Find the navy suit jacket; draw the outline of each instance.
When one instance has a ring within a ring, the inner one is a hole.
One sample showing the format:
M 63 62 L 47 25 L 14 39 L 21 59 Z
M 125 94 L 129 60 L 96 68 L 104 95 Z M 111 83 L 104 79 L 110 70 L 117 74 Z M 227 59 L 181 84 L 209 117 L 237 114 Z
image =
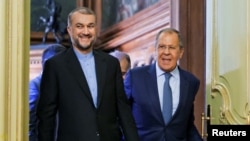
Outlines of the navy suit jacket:
M 133 117 L 131 112 L 131 108 L 125 94 L 122 76 L 119 63 L 117 59 L 101 51 L 93 50 L 95 62 L 98 91 L 97 107 L 94 105 L 87 81 L 79 62 L 71 46 L 71 48 L 53 57 L 46 61 L 42 75 L 40 91 L 40 97 L 37 112 L 39 121 L 38 128 L 38 137 L 39 141 L 53 141 L 56 122 L 56 115 L 58 111 L 58 122 L 57 141 L 119 141 L 122 137 L 121 128 L 127 141 L 138 141 L 138 136 Z
M 197 91 L 198 91 L 200 82 L 195 76 L 190 73 L 179 68 L 180 78 L 180 95 L 179 104 L 176 111 L 173 116 L 170 122 L 166 125 L 165 125 L 160 106 L 159 98 L 158 93 L 155 63 L 148 66 L 139 67 L 131 70 L 127 73 L 125 81 L 124 80 L 126 93 L 128 98 L 131 102 L 133 115 L 138 129 L 139 136 L 141 141 L 202 141 L 202 139 L 194 124 L 193 105 Z

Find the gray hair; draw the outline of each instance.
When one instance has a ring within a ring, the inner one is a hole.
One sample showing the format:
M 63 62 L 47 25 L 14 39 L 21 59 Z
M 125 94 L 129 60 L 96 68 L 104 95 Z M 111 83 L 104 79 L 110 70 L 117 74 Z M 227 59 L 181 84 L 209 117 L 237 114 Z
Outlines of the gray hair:
M 115 51 L 108 53 L 111 55 L 115 57 L 120 61 L 123 59 L 127 59 L 125 60 L 127 61 L 129 65 L 128 68 L 131 68 L 131 61 L 130 57 L 127 53 L 116 50 Z
M 183 48 L 183 43 L 181 35 L 179 31 L 173 28 L 167 28 L 160 30 L 157 35 L 156 38 L 156 45 L 157 47 L 159 37 L 162 33 L 166 33 L 173 34 L 173 33 L 177 34 L 179 42 L 180 49 L 181 48 Z
M 72 18 L 71 20 L 72 15 L 76 12 L 78 12 L 82 14 L 93 15 L 96 17 L 96 13 L 94 11 L 87 7 L 79 7 L 75 9 L 70 12 L 68 16 L 68 26 L 70 26 L 72 21 Z

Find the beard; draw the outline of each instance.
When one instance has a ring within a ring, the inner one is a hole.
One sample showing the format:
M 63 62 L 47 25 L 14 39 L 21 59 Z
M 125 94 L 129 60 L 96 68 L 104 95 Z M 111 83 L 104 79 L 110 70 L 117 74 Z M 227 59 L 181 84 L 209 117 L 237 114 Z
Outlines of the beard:
M 76 47 L 80 50 L 82 51 L 86 51 L 93 47 L 95 40 L 95 39 L 91 41 L 89 45 L 85 45 L 85 46 L 80 44 L 79 40 L 77 39 L 72 39 L 73 43 L 75 46 Z

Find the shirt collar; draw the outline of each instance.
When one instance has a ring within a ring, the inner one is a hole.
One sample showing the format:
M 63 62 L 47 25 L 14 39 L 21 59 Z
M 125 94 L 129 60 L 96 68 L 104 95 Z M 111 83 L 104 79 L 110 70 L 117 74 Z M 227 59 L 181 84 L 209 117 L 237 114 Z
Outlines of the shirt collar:
M 92 56 L 93 58 L 93 51 L 89 52 L 90 53 L 84 54 L 80 53 L 77 49 L 73 48 L 74 51 L 76 55 L 79 60 L 87 60 L 91 58 Z
M 158 66 L 158 62 L 156 60 L 156 66 L 155 64 L 156 68 L 156 73 L 157 77 L 163 76 L 162 75 L 166 72 L 164 71 Z M 177 65 L 174 70 L 169 73 L 173 76 L 171 77 L 178 77 L 179 72 L 178 65 Z

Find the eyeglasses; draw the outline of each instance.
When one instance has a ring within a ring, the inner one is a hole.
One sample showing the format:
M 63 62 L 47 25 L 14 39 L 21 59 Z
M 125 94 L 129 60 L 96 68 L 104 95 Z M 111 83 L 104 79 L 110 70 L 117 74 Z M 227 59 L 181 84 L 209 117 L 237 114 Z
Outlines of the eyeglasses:
M 164 50 L 168 49 L 168 51 L 176 50 L 179 46 L 158 46 L 158 50 L 161 51 L 166 51 Z

